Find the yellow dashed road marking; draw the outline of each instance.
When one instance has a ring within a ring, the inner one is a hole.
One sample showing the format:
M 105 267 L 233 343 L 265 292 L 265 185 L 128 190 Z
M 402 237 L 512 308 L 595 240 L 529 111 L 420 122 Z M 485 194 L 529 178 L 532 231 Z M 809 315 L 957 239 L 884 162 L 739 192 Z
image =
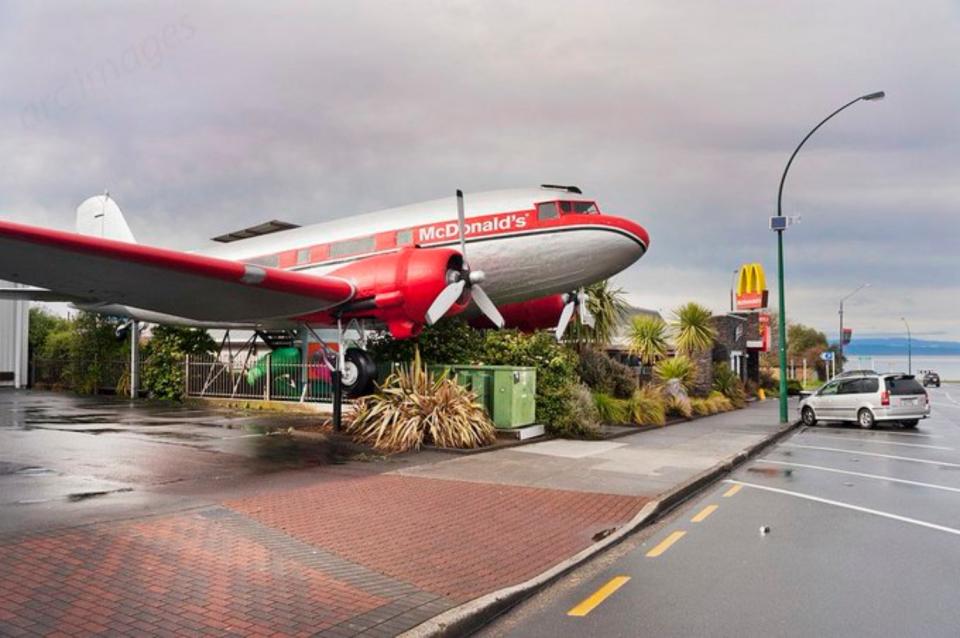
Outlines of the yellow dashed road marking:
M 626 576 L 618 576 L 613 578 L 600 588 L 596 592 L 568 611 L 568 616 L 584 617 L 631 579 Z
M 690 522 L 696 523 L 700 523 L 713 513 L 719 507 L 716 505 L 708 505 L 692 518 Z
M 742 484 L 735 484 L 723 494 L 723 497 L 731 497 L 738 493 L 742 488 Z
M 651 550 L 647 552 L 646 557 L 654 558 L 659 556 L 665 552 L 676 542 L 687 533 L 684 531 L 679 530 L 672 533 Z

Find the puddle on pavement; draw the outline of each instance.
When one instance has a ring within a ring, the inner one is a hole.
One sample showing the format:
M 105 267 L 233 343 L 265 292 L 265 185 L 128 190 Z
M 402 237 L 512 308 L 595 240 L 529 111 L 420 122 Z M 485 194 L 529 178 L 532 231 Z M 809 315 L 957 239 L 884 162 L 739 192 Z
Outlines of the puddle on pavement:
M 330 438 L 306 440 L 286 435 L 276 435 L 252 439 L 255 455 L 261 465 L 261 470 L 286 469 L 320 465 L 342 464 L 348 462 L 357 450 L 350 444 Z
M 765 476 L 772 477 L 782 476 L 785 477 L 791 477 L 793 473 L 793 469 L 787 469 L 764 467 L 757 467 L 755 466 L 747 468 L 747 472 L 757 473 Z
M 47 468 L 36 466 L 30 466 L 12 462 L 0 461 L 0 475 L 21 475 L 25 476 L 54 474 L 55 472 Z
M 133 488 L 126 487 L 113 490 L 107 490 L 83 492 L 69 494 L 66 499 L 70 502 L 78 502 L 113 494 L 119 493 L 132 492 Z

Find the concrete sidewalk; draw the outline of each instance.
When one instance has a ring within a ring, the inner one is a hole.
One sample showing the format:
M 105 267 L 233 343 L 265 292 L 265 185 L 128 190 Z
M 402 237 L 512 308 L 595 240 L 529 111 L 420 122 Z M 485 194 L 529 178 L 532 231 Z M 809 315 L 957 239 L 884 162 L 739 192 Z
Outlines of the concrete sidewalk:
M 0 535 L 0 635 L 258 635 L 386 636 L 398 634 L 478 597 L 534 578 L 623 528 L 653 499 L 778 432 L 775 401 L 746 409 L 605 442 L 552 441 L 464 457 L 425 452 L 386 460 L 317 466 L 219 478 L 217 467 L 237 469 L 236 446 L 185 447 L 183 438 L 140 435 L 139 407 L 125 405 L 121 425 L 104 406 L 65 405 L 60 408 L 86 411 L 82 431 L 60 432 L 71 441 L 67 452 L 55 451 L 29 461 L 55 473 L 77 465 L 78 441 L 99 441 L 120 455 L 129 447 L 132 458 L 148 459 L 171 449 L 170 462 L 204 454 L 203 472 L 169 483 L 176 466 L 162 463 L 162 485 L 123 474 L 131 491 L 97 498 L 137 498 L 136 509 L 111 510 L 94 523 L 65 522 L 40 530 L 24 524 Z M 37 475 L 11 450 L 0 452 L 2 464 L 22 477 Z M 184 419 L 193 436 L 223 431 Z M 11 499 L 2 516 L 14 516 L 26 506 Z M 22 411 L 50 425 L 56 414 Z M 97 479 L 101 471 L 94 463 L 83 463 L 83 469 Z M 165 414 L 164 432 L 173 427 L 174 414 Z M 249 440 L 262 450 L 257 438 L 236 438 L 236 445 Z M 117 463 L 102 471 L 116 474 Z

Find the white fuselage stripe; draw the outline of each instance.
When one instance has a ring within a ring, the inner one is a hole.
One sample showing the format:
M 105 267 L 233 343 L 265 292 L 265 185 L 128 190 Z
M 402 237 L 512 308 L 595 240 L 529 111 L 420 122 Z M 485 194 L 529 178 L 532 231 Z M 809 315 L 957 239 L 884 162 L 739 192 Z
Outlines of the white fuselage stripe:
M 727 483 L 737 484 L 756 489 L 790 496 L 881 517 L 960 536 L 960 530 L 953 528 L 891 513 L 824 498 L 808 494 L 731 479 L 726 479 Z
M 960 488 L 959 488 L 897 478 L 881 475 L 857 472 L 835 468 L 799 463 L 766 459 L 759 459 L 757 463 L 768 463 L 786 466 L 810 469 L 847 475 L 905 484 L 909 485 L 960 493 Z
M 926 459 L 920 459 L 912 457 L 908 457 L 855 450 L 840 448 L 823 447 L 789 443 L 785 443 L 780 446 L 783 447 L 817 450 L 822 451 L 883 458 L 941 466 L 956 467 L 960 467 L 960 464 Z

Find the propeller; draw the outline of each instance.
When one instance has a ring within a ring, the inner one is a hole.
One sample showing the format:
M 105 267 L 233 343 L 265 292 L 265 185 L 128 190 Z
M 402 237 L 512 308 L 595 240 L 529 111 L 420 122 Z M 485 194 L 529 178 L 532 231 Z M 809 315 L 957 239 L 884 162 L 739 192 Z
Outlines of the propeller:
M 595 325 L 595 320 L 592 314 L 587 307 L 587 297 L 585 289 L 581 288 L 575 292 L 567 293 L 564 296 L 565 304 L 561 313 L 555 332 L 555 336 L 558 341 L 563 337 L 575 312 L 577 312 L 580 323 L 592 327 Z
M 483 314 L 498 328 L 503 327 L 505 321 L 495 305 L 479 284 L 486 278 L 482 271 L 471 271 L 467 260 L 465 234 L 465 216 L 463 194 L 460 189 L 456 193 L 460 250 L 462 257 L 462 265 L 460 269 L 448 270 L 446 278 L 447 284 L 437 296 L 426 312 L 426 320 L 428 324 L 432 325 L 441 319 L 466 292 L 468 300 L 472 300 Z

